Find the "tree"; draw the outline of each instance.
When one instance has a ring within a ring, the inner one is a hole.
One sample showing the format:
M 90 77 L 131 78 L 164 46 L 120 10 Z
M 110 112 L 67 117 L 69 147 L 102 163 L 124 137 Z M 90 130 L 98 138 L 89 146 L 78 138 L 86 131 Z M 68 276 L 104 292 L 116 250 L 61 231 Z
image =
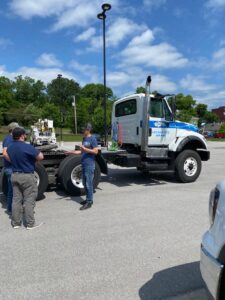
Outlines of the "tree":
M 197 115 L 199 118 L 203 118 L 205 117 L 207 112 L 208 112 L 208 106 L 205 104 L 197 104 L 195 108 Z
M 34 105 L 36 104 L 31 103 L 25 108 L 24 113 L 23 124 L 26 125 L 30 125 L 34 123 L 38 119 L 41 117 L 41 109 L 36 106 Z
M 137 94 L 142 93 L 146 93 L 146 89 L 142 86 L 138 87 L 137 86 L 136 92 Z
M 50 101 L 56 105 L 64 108 L 68 107 L 72 105 L 72 96 L 78 96 L 80 92 L 80 88 L 79 84 L 72 79 L 70 79 L 62 77 L 63 78 L 57 78 L 52 80 L 47 86 L 47 91 Z
M 219 133 L 225 133 L 225 123 L 223 123 L 220 128 Z
M 47 96 L 46 93 L 46 88 L 43 82 L 39 80 L 37 82 L 35 79 L 28 77 L 24 77 L 24 79 L 22 75 L 16 77 L 13 86 L 16 101 L 22 105 L 29 103 L 34 103 L 39 106 L 42 106 L 45 101 Z
M 95 108 L 91 121 L 92 121 L 94 132 L 101 134 L 104 134 L 104 113 L 101 107 L 102 106 L 99 106 Z M 111 106 L 109 102 L 108 101 L 107 109 L 107 113 L 106 117 L 107 121 L 107 128 L 110 128 L 111 120 Z
M 177 94 L 176 97 L 176 106 L 178 111 L 177 114 L 177 118 L 182 121 L 186 122 L 190 122 L 191 118 L 191 117 L 196 115 L 196 112 L 194 108 L 196 103 L 196 102 L 191 95 L 184 96 L 183 94 Z
M 206 112 L 205 117 L 205 121 L 208 123 L 214 123 L 219 122 L 219 118 L 215 113 L 211 112 Z
M 54 105 L 53 103 L 47 103 L 43 106 L 42 110 L 41 115 L 42 118 L 46 118 L 51 119 L 54 121 L 54 125 L 55 127 L 59 127 L 61 122 L 61 115 L 59 107 Z
M 193 113 L 194 107 L 196 103 L 196 99 L 195 101 L 191 95 L 183 96 L 185 95 L 181 94 L 182 93 L 176 95 L 176 105 L 178 110 L 185 110 Z
M 96 100 L 97 102 L 101 101 L 101 103 L 104 99 L 104 85 L 100 84 L 96 84 L 92 83 L 84 86 L 81 91 L 81 97 L 90 98 L 93 100 Z M 108 87 L 106 87 L 106 97 L 107 99 L 111 99 L 113 95 L 112 89 Z

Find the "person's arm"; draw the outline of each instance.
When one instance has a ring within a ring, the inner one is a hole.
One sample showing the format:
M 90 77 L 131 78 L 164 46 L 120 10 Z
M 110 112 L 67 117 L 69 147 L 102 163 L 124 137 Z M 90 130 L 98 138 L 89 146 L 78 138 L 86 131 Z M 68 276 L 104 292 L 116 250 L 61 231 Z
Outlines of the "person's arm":
M 95 147 L 92 149 L 87 148 L 83 146 L 81 146 L 81 148 L 83 152 L 92 154 L 97 155 L 98 153 L 98 149 L 99 148 Z
M 82 153 L 81 150 L 70 150 L 69 151 L 65 151 L 63 152 L 67 155 L 80 155 Z
M 98 144 L 96 138 L 93 138 L 91 142 L 91 149 L 89 148 L 85 148 L 87 147 L 81 146 L 82 153 L 83 152 L 96 155 L 98 154 Z
M 36 157 L 36 161 L 40 161 L 44 159 L 44 156 L 42 152 L 39 152 L 37 156 Z
M 4 147 L 3 150 L 3 156 L 6 160 L 10 162 L 10 158 L 7 152 L 7 147 Z

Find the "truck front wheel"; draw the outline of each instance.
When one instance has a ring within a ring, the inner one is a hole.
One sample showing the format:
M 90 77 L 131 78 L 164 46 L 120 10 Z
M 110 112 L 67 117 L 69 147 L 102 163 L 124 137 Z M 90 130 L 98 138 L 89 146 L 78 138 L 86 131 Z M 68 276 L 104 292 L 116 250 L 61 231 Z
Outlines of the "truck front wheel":
M 196 181 L 199 176 L 201 172 L 202 164 L 201 159 L 199 155 L 196 151 L 190 150 L 183 150 L 177 157 L 175 163 L 175 173 L 176 179 L 180 182 L 184 183 L 188 183 Z

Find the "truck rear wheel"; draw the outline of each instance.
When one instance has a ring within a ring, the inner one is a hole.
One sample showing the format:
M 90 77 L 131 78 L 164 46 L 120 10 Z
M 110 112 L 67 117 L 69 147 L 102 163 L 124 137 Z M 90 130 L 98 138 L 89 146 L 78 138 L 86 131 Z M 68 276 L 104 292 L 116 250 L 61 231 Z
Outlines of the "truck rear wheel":
M 38 187 L 38 193 L 37 200 L 41 200 L 43 198 L 43 194 L 46 192 L 48 185 L 48 175 L 46 171 L 44 166 L 40 163 L 37 162 L 35 166 L 35 171 L 34 173 Z
M 175 164 L 175 173 L 176 179 L 180 182 L 184 183 L 188 183 L 196 181 L 200 174 L 202 165 L 201 159 L 199 155 L 196 151 L 190 150 L 185 150 L 179 154 L 176 159 Z
M 82 180 L 82 171 L 81 158 L 76 156 L 68 156 L 63 163 L 61 170 L 59 170 L 59 180 L 62 184 L 65 190 L 71 195 L 75 196 L 79 196 L 85 194 L 85 191 Z M 95 189 L 98 185 L 100 181 L 101 173 L 100 168 L 97 162 L 95 164 L 94 182 L 93 183 Z

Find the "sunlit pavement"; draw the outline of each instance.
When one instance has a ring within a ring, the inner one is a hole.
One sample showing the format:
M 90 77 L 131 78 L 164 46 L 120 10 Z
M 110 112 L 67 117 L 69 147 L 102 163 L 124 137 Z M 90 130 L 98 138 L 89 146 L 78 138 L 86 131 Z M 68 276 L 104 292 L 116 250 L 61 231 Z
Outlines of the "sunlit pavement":
M 5 212 L 4 207 L 0 208 L 0 276 L 1 280 L 0 299 L 83 299 L 88 300 L 125 299 L 157 300 L 161 299 L 192 300 L 205 300 L 210 299 L 202 281 L 199 269 L 200 243 L 202 235 L 209 225 L 208 216 L 208 197 L 210 191 L 219 180 L 224 179 L 225 161 L 224 162 L 225 143 L 219 142 L 210 142 L 209 146 L 212 152 L 212 157 L 210 161 L 203 164 L 203 171 L 198 181 L 191 184 L 177 184 L 171 176 L 147 176 L 140 173 L 135 170 L 121 169 L 110 166 L 109 177 L 103 176 L 102 181 L 95 193 L 95 202 L 93 208 L 82 213 L 79 209 L 81 199 L 66 195 L 63 191 L 53 188 L 46 193 L 46 198 L 36 204 L 36 220 L 46 222 L 43 226 L 33 231 L 29 231 L 25 229 L 13 230 L 10 225 L 10 221 Z M 74 143 L 67 143 L 66 148 L 74 147 Z

